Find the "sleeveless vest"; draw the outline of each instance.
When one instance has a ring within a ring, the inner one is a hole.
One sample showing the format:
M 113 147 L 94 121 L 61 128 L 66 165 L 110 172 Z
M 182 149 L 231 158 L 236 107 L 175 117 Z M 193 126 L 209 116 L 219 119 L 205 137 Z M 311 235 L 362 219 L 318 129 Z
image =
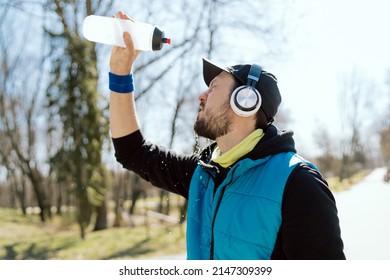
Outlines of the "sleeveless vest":
M 246 158 L 234 164 L 217 190 L 214 190 L 214 182 L 210 173 L 199 165 L 193 174 L 190 186 L 187 223 L 187 245 L 188 259 L 270 259 L 281 223 L 282 219 L 281 207 L 285 185 L 291 172 L 299 163 L 306 162 L 315 168 L 313 165 L 292 152 L 278 154 L 255 160 Z

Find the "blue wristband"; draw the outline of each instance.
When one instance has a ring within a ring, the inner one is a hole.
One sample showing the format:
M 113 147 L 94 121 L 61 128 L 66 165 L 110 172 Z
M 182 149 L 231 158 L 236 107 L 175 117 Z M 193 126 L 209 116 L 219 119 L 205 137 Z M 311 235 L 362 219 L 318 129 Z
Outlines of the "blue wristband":
M 126 94 L 134 91 L 134 87 L 133 76 L 132 74 L 126 75 L 117 75 L 110 72 L 109 73 L 109 89 L 114 92 Z

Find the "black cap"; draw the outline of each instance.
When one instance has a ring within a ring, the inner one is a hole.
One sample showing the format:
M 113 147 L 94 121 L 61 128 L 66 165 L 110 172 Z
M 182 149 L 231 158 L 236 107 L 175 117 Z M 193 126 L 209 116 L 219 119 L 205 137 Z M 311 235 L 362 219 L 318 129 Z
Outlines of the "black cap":
M 153 32 L 152 39 L 152 50 L 154 51 L 161 50 L 163 46 L 163 44 L 169 44 L 171 43 L 171 39 L 165 37 L 165 33 L 157 27 L 155 27 Z
M 261 107 L 269 121 L 272 122 L 275 115 L 281 102 L 281 96 L 277 85 L 277 81 L 276 77 L 272 74 L 263 70 L 259 80 L 256 85 L 256 89 L 260 92 L 262 98 L 262 102 Z M 204 80 L 207 86 L 208 86 L 214 78 L 224 71 L 232 74 L 239 84 L 240 85 L 247 85 L 247 79 L 251 64 L 241 64 L 223 68 L 204 58 L 203 59 L 203 72 Z

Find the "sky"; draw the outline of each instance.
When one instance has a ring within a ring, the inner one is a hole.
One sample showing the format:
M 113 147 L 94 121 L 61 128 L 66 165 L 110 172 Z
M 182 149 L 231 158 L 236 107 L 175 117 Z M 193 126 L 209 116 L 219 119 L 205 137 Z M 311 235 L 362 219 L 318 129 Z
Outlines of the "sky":
M 390 70 L 390 0 L 294 0 L 294 6 L 288 6 L 286 22 L 286 34 L 288 38 L 287 53 L 279 60 L 273 59 L 264 65 L 259 61 L 265 68 L 277 76 L 283 99 L 282 108 L 286 110 L 291 121 L 286 128 L 292 129 L 295 134 L 295 138 L 298 151 L 304 155 L 311 155 L 316 154 L 316 148 L 313 137 L 314 132 L 320 124 L 327 126 L 334 137 L 343 132 L 340 123 L 340 109 L 338 98 L 343 77 L 356 68 L 369 80 L 373 80 L 384 87 L 385 76 Z M 274 0 L 283 3 L 285 0 Z
M 356 68 L 363 78 L 377 83 L 379 88 L 384 87 L 385 76 L 390 69 L 390 0 L 297 0 L 290 13 L 293 19 L 287 26 L 288 44 L 288 54 L 285 59 L 273 62 L 267 65 L 278 78 L 283 99 L 282 108 L 286 108 L 293 121 L 288 127 L 294 130 L 297 145 L 305 148 L 306 153 L 313 154 L 315 147 L 313 136 L 313 132 L 320 124 L 331 128 L 331 132 L 334 137 L 343 132 L 340 123 L 340 108 L 338 95 L 341 90 L 341 82 Z
M 283 100 L 281 110 L 286 111 L 290 121 L 287 126 L 280 128 L 293 129 L 298 150 L 302 155 L 310 157 L 319 154 L 314 137 L 314 132 L 321 126 L 325 126 L 328 130 L 331 137 L 340 138 L 345 134 L 342 125 L 339 100 L 343 80 L 350 75 L 353 70 L 357 70 L 366 81 L 373 81 L 378 84 L 378 88 L 384 88 L 385 76 L 390 70 L 390 0 L 275 0 L 285 11 L 285 29 L 284 33 L 287 38 L 287 45 L 282 47 L 283 53 L 279 58 L 272 57 L 256 62 L 260 64 L 266 69 L 277 76 Z M 237 41 L 234 57 L 241 55 L 244 61 L 250 61 L 254 57 L 258 57 L 258 44 L 248 44 L 248 37 Z M 221 61 L 215 60 L 219 65 L 226 65 Z M 280 15 L 275 15 L 276 20 Z

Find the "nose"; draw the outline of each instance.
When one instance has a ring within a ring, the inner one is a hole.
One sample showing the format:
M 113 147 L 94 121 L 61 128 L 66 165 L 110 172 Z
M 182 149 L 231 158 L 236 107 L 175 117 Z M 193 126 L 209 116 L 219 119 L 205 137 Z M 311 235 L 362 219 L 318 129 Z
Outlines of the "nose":
M 198 98 L 200 102 L 205 102 L 207 99 L 209 91 L 208 90 L 204 92 L 198 97 Z

